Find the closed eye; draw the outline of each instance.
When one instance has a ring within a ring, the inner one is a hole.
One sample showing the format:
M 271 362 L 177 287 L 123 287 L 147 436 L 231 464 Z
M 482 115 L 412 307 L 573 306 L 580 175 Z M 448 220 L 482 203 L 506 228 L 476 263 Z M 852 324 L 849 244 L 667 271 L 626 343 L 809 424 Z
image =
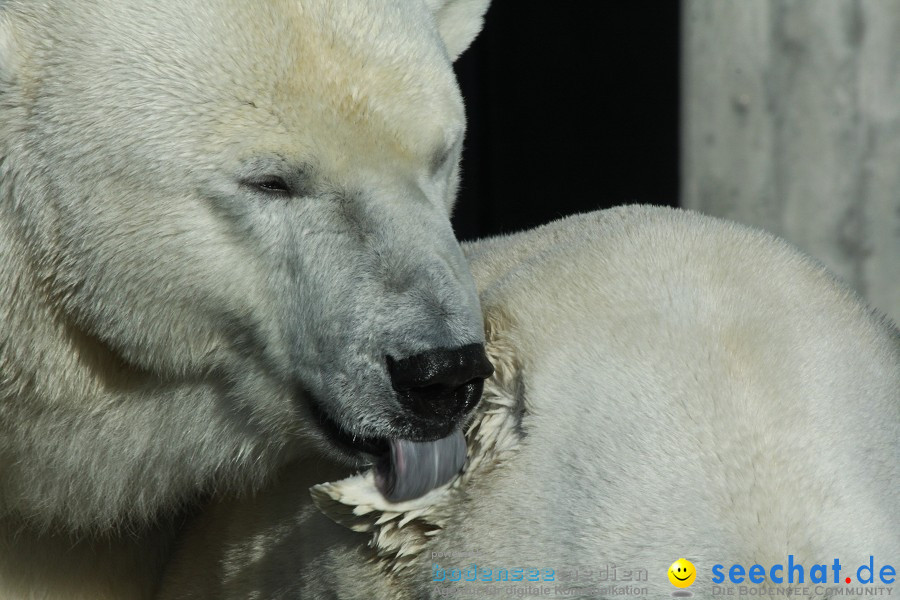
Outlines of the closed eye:
M 311 195 L 314 169 L 311 164 L 292 161 L 278 154 L 252 156 L 241 165 L 235 177 L 235 181 L 246 190 L 273 199 L 299 198 Z
M 275 195 L 290 195 L 292 191 L 290 187 L 283 178 L 276 176 L 270 176 L 248 181 L 244 184 L 255 188 L 265 193 Z

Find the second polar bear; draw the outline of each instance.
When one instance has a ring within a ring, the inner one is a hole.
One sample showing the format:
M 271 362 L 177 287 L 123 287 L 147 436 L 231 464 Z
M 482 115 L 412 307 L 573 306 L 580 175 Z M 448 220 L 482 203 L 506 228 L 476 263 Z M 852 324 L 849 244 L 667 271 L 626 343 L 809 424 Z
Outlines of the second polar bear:
M 685 556 L 699 571 L 689 592 L 701 599 L 738 591 L 729 581 L 714 587 L 712 566 L 744 565 L 742 584 L 753 596 L 806 588 L 821 597 L 826 587 L 841 587 L 841 597 L 863 596 L 843 582 L 873 557 L 875 582 L 864 587 L 885 596 L 900 559 L 900 335 L 820 266 L 770 235 L 692 213 L 658 208 L 630 207 L 570 218 L 526 233 L 476 243 L 466 247 L 488 323 L 488 350 L 497 368 L 468 432 L 470 458 L 464 474 L 447 488 L 405 505 L 386 502 L 365 477 L 335 482 L 349 473 L 319 458 L 286 469 L 279 483 L 254 499 L 217 505 L 202 516 L 181 546 L 169 574 L 164 599 L 329 598 L 348 600 L 534 596 L 594 599 L 620 593 L 661 599 L 676 591 L 665 573 L 674 560 Z M 745 576 L 752 565 L 786 565 L 789 557 L 803 568 L 806 579 L 753 585 Z M 812 583 L 811 567 L 827 563 L 828 586 Z M 326 518 L 313 503 L 308 489 L 313 485 L 316 501 L 339 525 Z M 840 581 L 833 581 L 833 560 L 844 566 Z

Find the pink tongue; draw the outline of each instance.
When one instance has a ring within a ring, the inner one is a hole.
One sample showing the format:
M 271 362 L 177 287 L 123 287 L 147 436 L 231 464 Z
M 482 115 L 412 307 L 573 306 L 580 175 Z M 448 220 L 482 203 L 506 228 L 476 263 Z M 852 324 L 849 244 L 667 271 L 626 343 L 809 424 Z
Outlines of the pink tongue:
M 443 439 L 430 442 L 415 442 L 401 439 L 391 440 L 389 453 L 376 465 L 375 474 L 376 485 L 384 497 L 391 502 L 398 502 L 418 498 L 431 490 L 448 482 L 461 470 L 466 458 L 466 448 L 464 436 L 459 428 Z

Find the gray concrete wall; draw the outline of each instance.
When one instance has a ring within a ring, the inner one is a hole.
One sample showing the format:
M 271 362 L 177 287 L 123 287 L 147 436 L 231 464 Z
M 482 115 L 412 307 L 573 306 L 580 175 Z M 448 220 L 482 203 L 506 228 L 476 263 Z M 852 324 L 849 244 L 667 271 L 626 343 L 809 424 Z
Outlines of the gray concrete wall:
M 900 0 L 683 0 L 682 203 L 686 207 L 765 228 L 780 235 L 816 257 L 851 284 L 872 303 L 900 323 Z

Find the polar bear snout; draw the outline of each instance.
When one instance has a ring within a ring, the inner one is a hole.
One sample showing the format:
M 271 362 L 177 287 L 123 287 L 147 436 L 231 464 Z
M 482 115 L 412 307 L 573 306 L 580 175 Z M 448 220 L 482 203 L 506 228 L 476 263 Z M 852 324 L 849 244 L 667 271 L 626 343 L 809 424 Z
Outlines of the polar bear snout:
M 475 343 L 452 349 L 434 349 L 402 359 L 387 357 L 388 371 L 392 386 L 396 390 L 400 404 L 421 418 L 442 423 L 452 423 L 475 406 L 481 398 L 484 381 L 493 374 L 493 367 L 487 357 L 483 344 Z

